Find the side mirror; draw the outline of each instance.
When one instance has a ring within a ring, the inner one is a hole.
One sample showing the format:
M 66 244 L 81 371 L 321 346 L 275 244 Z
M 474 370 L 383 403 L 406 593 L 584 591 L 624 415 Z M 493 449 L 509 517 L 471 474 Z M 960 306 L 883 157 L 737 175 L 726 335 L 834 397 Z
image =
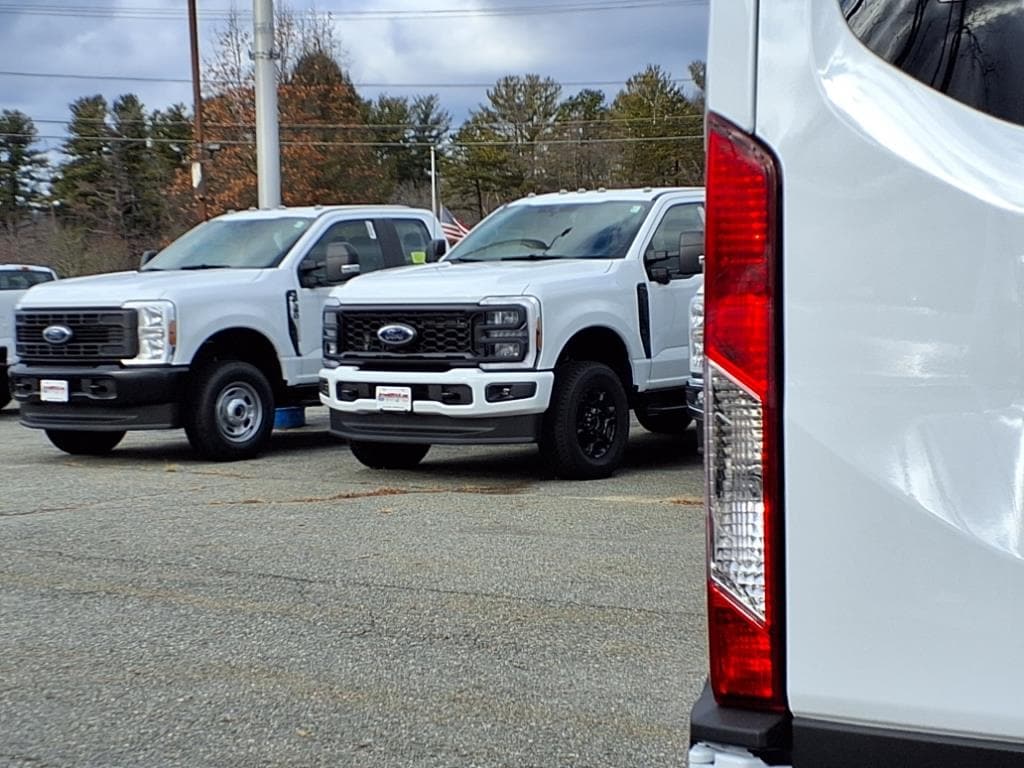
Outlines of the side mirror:
M 140 268 L 144 267 L 148 263 L 159 253 L 159 250 L 150 249 L 142 252 L 140 259 Z
M 446 239 L 435 239 L 429 244 L 428 249 L 427 261 L 431 263 L 436 262 L 448 252 L 448 245 Z
M 704 233 L 700 230 L 681 231 L 679 242 L 680 252 L 680 271 L 682 275 L 689 276 L 699 274 L 703 267 L 704 243 Z
M 326 254 L 326 283 L 331 284 L 343 282 L 360 273 L 360 268 L 358 254 L 350 244 L 345 242 L 328 243 Z
M 666 285 L 671 282 L 671 278 L 669 270 L 663 267 L 651 267 L 649 271 L 650 278 L 655 282 L 661 284 Z

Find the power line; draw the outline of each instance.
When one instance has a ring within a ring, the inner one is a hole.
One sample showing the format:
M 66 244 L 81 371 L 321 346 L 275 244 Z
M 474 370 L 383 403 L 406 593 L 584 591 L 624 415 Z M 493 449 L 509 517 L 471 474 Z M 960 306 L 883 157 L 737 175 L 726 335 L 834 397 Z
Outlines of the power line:
M 437 125 L 400 123 L 384 124 L 350 123 L 280 123 L 279 127 L 284 130 L 386 130 L 407 129 L 411 130 L 430 129 L 438 129 Z M 573 120 L 556 120 L 544 123 L 543 127 L 581 126 L 679 121 L 688 120 L 703 120 L 703 114 L 688 114 L 686 115 L 663 115 L 656 117 L 613 117 Z M 34 124 L 66 125 L 75 122 L 91 125 L 110 126 L 110 121 L 105 118 L 31 119 Z M 228 129 L 253 129 L 252 123 L 227 123 L 205 122 L 206 127 Z M 472 126 L 484 128 L 502 128 L 510 123 L 504 122 L 492 122 L 488 123 L 476 122 Z M 123 125 L 151 125 L 152 121 L 148 120 L 133 119 L 118 122 Z M 160 126 L 192 126 L 192 121 L 163 121 Z
M 651 137 L 629 137 L 578 139 L 543 139 L 531 141 L 498 140 L 476 141 L 450 141 L 450 145 L 457 147 L 516 147 L 579 144 L 642 143 L 654 142 L 703 140 L 703 134 L 681 134 Z M 427 142 L 324 141 L 295 141 L 281 140 L 281 146 L 359 147 L 394 148 L 427 148 L 437 145 Z M 162 144 L 181 146 L 189 146 L 194 143 L 192 139 L 183 140 L 156 138 L 145 138 L 102 136 L 98 137 L 76 137 L 76 141 L 87 143 L 127 143 Z M 209 142 L 227 146 L 255 146 L 255 139 L 234 139 Z M 0 138 L 32 138 L 27 133 L 0 133 Z M 63 140 L 67 137 L 53 135 L 37 135 L 36 140 Z
M 406 10 L 390 10 L 382 9 L 357 11 L 338 9 L 298 11 L 295 16 L 328 18 L 347 21 L 445 20 L 459 18 L 473 18 L 515 16 L 537 16 L 672 7 L 696 7 L 708 5 L 709 0 L 575 0 L 566 3 L 538 5 L 515 5 L 487 8 L 453 8 Z M 186 18 L 183 9 L 147 7 L 96 7 L 50 3 L 37 4 L 27 9 L 22 3 L 0 2 L 0 14 L 13 14 L 25 16 L 149 20 L 176 20 Z M 251 12 L 227 8 L 201 9 L 199 16 L 203 21 L 222 21 L 234 18 L 251 18 Z
M 7 77 L 83 80 L 126 82 L 143 82 L 173 84 L 192 84 L 191 78 L 170 78 L 124 75 L 90 75 L 75 73 L 52 73 L 17 71 L 0 71 L 0 76 Z M 492 88 L 496 83 L 397 83 L 363 82 L 361 83 L 352 83 L 353 87 L 364 88 L 408 88 L 425 89 Z M 558 83 L 564 87 L 585 87 L 625 85 L 627 81 L 613 80 L 611 81 L 574 81 Z M 205 79 L 204 84 L 220 84 L 234 82 L 225 80 Z M 670 78 L 672 83 L 685 82 L 693 82 L 691 77 Z

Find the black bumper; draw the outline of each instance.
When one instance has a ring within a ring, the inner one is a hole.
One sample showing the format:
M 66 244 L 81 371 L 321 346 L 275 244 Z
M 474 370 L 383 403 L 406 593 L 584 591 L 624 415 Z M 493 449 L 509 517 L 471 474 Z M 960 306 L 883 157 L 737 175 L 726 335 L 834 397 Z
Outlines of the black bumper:
M 20 406 L 20 421 L 24 426 L 43 429 L 106 430 L 132 430 L 173 428 L 181 426 L 180 411 L 189 372 L 188 367 L 124 368 L 119 366 L 75 367 L 16 364 L 9 369 L 11 392 Z M 43 379 L 67 381 L 69 398 L 67 403 L 41 401 L 40 396 L 40 383 Z
M 395 413 L 357 414 L 330 410 L 330 434 L 350 440 L 378 442 L 444 444 L 500 444 L 536 442 L 539 436 L 542 414 L 491 418 L 453 418 L 441 415 L 426 415 Z
M 703 380 L 699 378 L 690 378 L 685 385 L 685 394 L 687 411 L 692 418 L 697 421 L 703 421 L 704 413 L 704 391 Z

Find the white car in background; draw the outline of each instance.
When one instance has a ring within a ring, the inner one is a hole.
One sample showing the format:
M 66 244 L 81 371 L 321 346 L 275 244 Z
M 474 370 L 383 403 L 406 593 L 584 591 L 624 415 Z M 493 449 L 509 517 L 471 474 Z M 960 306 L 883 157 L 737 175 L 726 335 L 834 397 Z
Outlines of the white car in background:
M 10 399 L 7 371 L 7 366 L 13 361 L 14 347 L 14 307 L 27 290 L 37 284 L 58 279 L 56 273 L 48 267 L 19 264 L 0 264 L 0 408 L 6 406 Z

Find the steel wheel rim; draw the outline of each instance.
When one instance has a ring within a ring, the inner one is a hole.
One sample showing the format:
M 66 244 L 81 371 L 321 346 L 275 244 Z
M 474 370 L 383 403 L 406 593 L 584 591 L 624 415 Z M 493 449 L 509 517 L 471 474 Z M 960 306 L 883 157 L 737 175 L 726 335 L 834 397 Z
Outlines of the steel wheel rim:
M 589 459 L 599 460 L 608 454 L 611 449 L 618 429 L 617 420 L 617 408 L 611 393 L 606 389 L 592 387 L 586 391 L 577 410 L 576 419 L 576 433 L 578 444 L 581 450 Z
M 249 441 L 258 433 L 263 422 L 263 404 L 255 388 L 245 382 L 235 382 L 224 388 L 218 396 L 215 406 L 215 414 L 218 431 L 229 441 L 235 443 L 243 443 Z

